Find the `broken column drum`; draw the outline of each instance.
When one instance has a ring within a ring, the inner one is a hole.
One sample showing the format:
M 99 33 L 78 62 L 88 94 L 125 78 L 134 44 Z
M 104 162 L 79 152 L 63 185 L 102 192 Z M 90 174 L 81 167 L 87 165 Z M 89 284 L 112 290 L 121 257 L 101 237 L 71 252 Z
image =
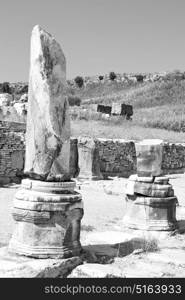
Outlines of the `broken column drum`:
M 78 179 L 85 180 L 85 179 L 90 180 L 98 180 L 103 178 L 103 177 L 100 170 L 100 165 L 99 150 L 95 140 L 91 137 L 85 136 L 81 136 L 78 140 L 78 156 L 79 172 Z
M 66 64 L 65 57 L 60 46 L 51 35 L 36 25 L 32 31 L 31 44 L 31 58 L 29 84 L 27 124 L 26 135 L 26 153 L 24 173 L 27 178 L 22 180 L 21 188 L 16 194 L 14 198 L 13 217 L 16 222 L 14 232 L 9 244 L 9 251 L 19 254 L 41 258 L 64 258 L 79 255 L 82 249 L 80 242 L 80 226 L 83 213 L 83 205 L 81 195 L 75 191 L 75 182 L 71 181 L 69 168 L 70 152 L 70 123 L 68 102 L 66 94 Z
M 173 230 L 177 228 L 176 213 L 177 198 L 175 197 L 173 188 L 171 184 L 170 185 L 168 176 L 162 176 L 162 158 L 163 142 L 160 140 L 144 140 L 141 142 L 136 144 L 137 170 L 137 174 L 129 177 L 126 190 L 126 198 L 127 206 L 126 213 L 124 217 L 124 225 L 133 229 L 149 230 L 168 231 Z

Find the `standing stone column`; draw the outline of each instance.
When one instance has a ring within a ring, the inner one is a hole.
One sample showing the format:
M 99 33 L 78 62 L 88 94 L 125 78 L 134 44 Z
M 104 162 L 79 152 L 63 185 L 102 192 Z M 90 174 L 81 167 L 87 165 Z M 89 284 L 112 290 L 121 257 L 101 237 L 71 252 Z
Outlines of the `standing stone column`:
M 78 154 L 79 172 L 78 179 L 96 180 L 100 179 L 104 178 L 103 177 L 100 171 L 100 165 L 99 152 L 95 141 L 93 138 L 85 136 L 81 136 L 78 140 Z
M 70 123 L 68 107 L 68 102 L 66 94 L 66 64 L 65 57 L 60 46 L 51 35 L 36 25 L 32 31 L 31 44 L 31 57 L 29 83 L 28 106 L 26 137 L 26 153 L 24 173 L 28 177 L 22 181 L 21 188 L 14 197 L 14 201 L 13 216 L 16 222 L 15 230 L 9 245 L 9 250 L 16 253 L 34 257 L 45 258 L 67 257 L 79 254 L 81 250 L 80 239 L 80 224 L 83 213 L 83 207 L 81 195 L 75 191 L 75 182 L 70 180 Z
M 153 230 L 166 231 L 173 230 L 177 227 L 176 214 L 176 209 L 177 199 L 174 195 L 174 191 L 172 186 L 169 182 L 169 178 L 166 176 L 162 176 L 162 160 L 163 142 L 160 140 L 145 140 L 136 144 L 137 170 L 137 174 L 129 177 L 126 192 L 127 209 L 124 218 L 124 224 L 129 228 L 145 230 Z

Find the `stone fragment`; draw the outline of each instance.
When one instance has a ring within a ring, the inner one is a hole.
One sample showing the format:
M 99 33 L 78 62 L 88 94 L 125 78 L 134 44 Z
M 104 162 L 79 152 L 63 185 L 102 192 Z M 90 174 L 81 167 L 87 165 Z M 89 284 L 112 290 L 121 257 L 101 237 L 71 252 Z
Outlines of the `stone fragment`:
M 171 185 L 163 185 L 151 183 L 141 182 L 128 181 L 128 183 L 126 193 L 130 195 L 139 194 L 144 195 L 150 197 L 162 197 L 160 198 L 174 196 L 174 192 Z
M 101 173 L 100 170 L 100 165 L 99 152 L 96 143 L 93 138 L 89 137 L 85 137 L 81 136 L 78 140 L 78 153 L 79 169 L 80 171 L 78 177 L 80 179 L 95 179 L 95 180 L 103 178 Z
M 160 176 L 162 173 L 162 159 L 163 141 L 161 140 L 154 139 L 152 140 L 144 140 L 141 142 L 135 144 L 136 149 L 137 165 L 137 173 L 139 177 L 143 177 Z
M 66 60 L 60 46 L 51 35 L 42 29 L 38 25 L 33 28 L 31 40 L 31 57 L 29 82 L 28 105 L 26 140 L 25 174 L 32 178 L 51 181 L 60 181 L 69 179 L 69 159 L 70 153 L 69 148 L 70 128 L 70 124 L 68 108 L 68 102 L 66 94 Z
M 140 177 L 136 174 L 132 175 L 131 175 L 128 180 L 131 181 L 148 182 L 152 183 L 154 181 L 154 177 Z
M 0 250 L 0 278 L 60 278 L 64 278 L 77 266 L 82 263 L 81 257 L 75 257 L 63 259 L 36 259 L 8 253 L 7 248 L 3 246 Z
M 154 183 L 160 184 L 164 184 L 165 185 L 169 183 L 169 177 L 165 176 L 158 176 L 154 178 Z
M 135 185 L 136 181 L 130 180 L 128 180 L 126 187 L 125 193 L 129 195 L 134 195 L 135 191 Z
M 92 263 L 94 264 L 89 263 L 88 264 L 84 264 L 75 268 L 72 272 L 68 277 L 69 278 L 120 278 L 125 277 L 124 273 L 117 267 L 113 266 L 109 264 L 105 265 L 99 264 Z

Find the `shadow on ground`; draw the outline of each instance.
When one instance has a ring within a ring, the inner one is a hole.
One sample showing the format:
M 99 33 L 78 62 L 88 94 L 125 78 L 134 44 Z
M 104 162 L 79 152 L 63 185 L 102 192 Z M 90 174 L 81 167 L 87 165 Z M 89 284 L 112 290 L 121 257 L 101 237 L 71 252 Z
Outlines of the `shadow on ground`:
M 158 246 L 156 241 L 155 240 L 147 241 L 146 239 L 140 238 L 133 238 L 128 241 L 120 242 L 122 243 L 110 244 L 98 244 L 88 245 L 83 247 L 86 261 L 89 262 L 97 262 L 103 264 L 111 263 L 114 259 L 115 258 L 120 257 L 124 257 L 134 252 L 135 253 L 150 252 L 156 251 L 158 250 Z

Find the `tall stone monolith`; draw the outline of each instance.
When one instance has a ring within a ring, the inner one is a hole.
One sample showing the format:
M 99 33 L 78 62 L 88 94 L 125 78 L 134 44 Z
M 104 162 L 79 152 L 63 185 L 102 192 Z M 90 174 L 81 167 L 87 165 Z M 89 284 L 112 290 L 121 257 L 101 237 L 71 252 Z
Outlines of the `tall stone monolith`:
M 70 124 L 68 108 L 68 103 L 66 93 L 66 59 L 60 46 L 51 35 L 44 31 L 39 26 L 35 26 L 32 32 L 31 43 L 31 59 L 30 64 L 28 112 L 27 119 L 26 144 L 25 174 L 34 179 L 49 180 L 57 180 L 63 175 L 65 180 L 69 172 L 69 153 L 68 148 L 65 154 L 65 160 L 61 161 L 59 159 L 61 152 L 64 147 L 64 144 L 69 143 L 70 135 Z
M 13 216 L 16 222 L 15 230 L 9 245 L 9 251 L 16 253 L 39 258 L 54 258 L 58 257 L 62 258 L 77 255 L 81 253 L 80 236 L 80 224 L 83 213 L 83 207 L 81 195 L 75 191 L 75 182 L 70 180 L 70 170 L 69 166 L 70 158 L 70 122 L 66 92 L 66 60 L 60 46 L 51 35 L 36 25 L 32 31 L 31 44 L 31 55 L 29 84 L 27 126 L 26 135 L 26 153 L 24 173 L 27 178 L 22 181 L 21 189 L 15 194 L 14 201 Z

